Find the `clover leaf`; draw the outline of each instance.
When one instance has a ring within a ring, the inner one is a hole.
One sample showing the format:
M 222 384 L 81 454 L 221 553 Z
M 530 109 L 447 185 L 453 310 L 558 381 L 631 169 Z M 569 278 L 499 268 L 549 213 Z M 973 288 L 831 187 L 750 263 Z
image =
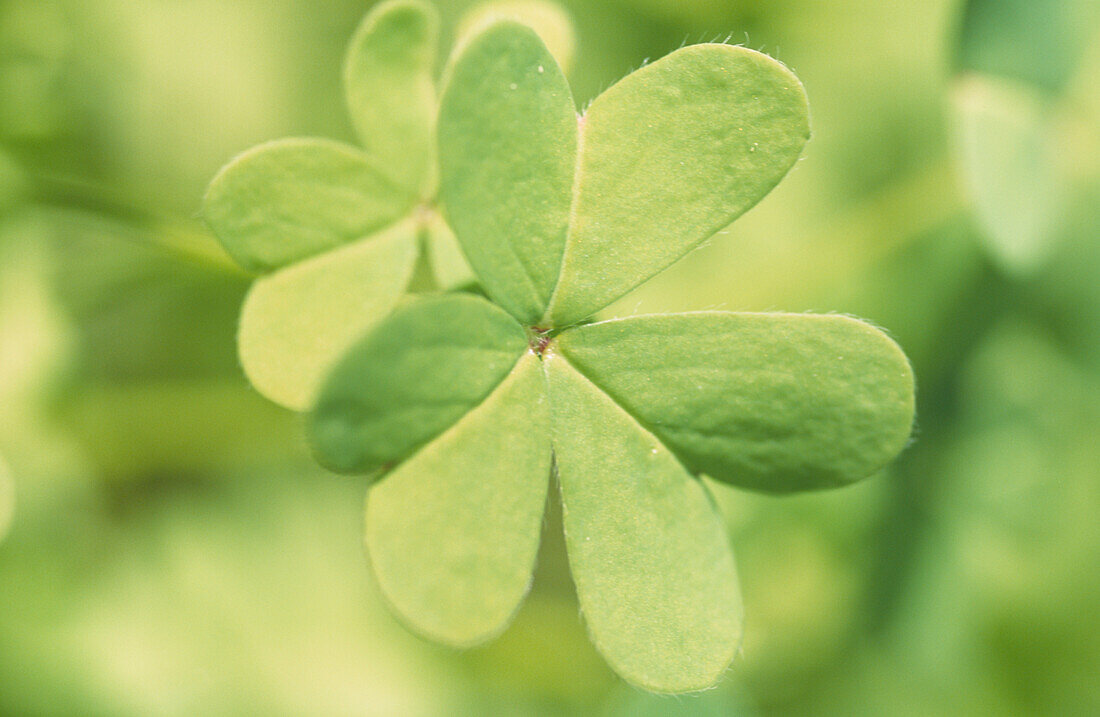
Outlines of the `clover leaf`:
M 392 310 L 410 287 L 418 260 L 427 261 L 435 288 L 469 287 L 475 280 L 449 227 L 435 211 L 437 176 L 433 134 L 438 104 L 434 75 L 440 23 L 434 8 L 417 0 L 393 0 L 378 5 L 367 15 L 349 45 L 343 75 L 346 105 L 362 147 L 316 138 L 282 139 L 253 148 L 229 163 L 211 183 L 204 202 L 204 218 L 230 254 L 245 270 L 259 274 L 242 307 L 238 352 L 245 372 L 258 391 L 280 404 L 301 411 L 310 406 L 323 375 L 354 340 Z M 538 18 L 567 53 L 571 51 L 571 29 L 562 13 L 539 2 L 490 4 L 477 9 L 469 21 L 501 13 Z
M 411 280 L 424 235 L 430 228 L 417 209 L 429 193 L 432 180 L 431 134 L 436 104 L 433 78 L 438 25 L 433 9 L 412 0 L 398 0 L 380 5 L 365 18 L 350 47 L 345 62 L 344 85 L 347 104 L 363 148 L 321 139 L 284 139 L 261 145 L 237 157 L 213 179 L 204 201 L 203 215 L 230 255 L 246 270 L 260 274 L 245 300 L 240 323 L 239 354 L 243 368 L 256 389 L 278 403 L 302 411 L 310 405 L 323 374 L 350 344 L 396 305 Z
M 584 324 L 591 316 L 707 239 L 761 199 L 795 163 L 808 136 L 808 107 L 801 83 L 783 65 L 757 52 L 716 43 L 685 47 L 631 74 L 597 98 L 579 119 L 565 76 L 535 31 L 502 19 L 485 25 L 462 45 L 447 69 L 437 128 L 442 209 L 488 298 L 458 293 L 413 299 L 401 305 L 351 348 L 326 378 L 307 426 L 318 460 L 335 470 L 374 475 L 366 507 L 366 543 L 381 591 L 395 612 L 417 632 L 455 647 L 480 644 L 505 629 L 530 585 L 552 471 L 560 487 L 567 552 L 584 618 L 596 647 L 625 680 L 653 691 L 676 692 L 706 688 L 718 679 L 738 650 L 742 629 L 740 592 L 727 534 L 702 477 L 774 494 L 840 486 L 868 476 L 889 462 L 908 442 L 913 413 L 913 378 L 908 361 L 892 339 L 863 322 L 844 316 L 706 312 L 632 317 Z

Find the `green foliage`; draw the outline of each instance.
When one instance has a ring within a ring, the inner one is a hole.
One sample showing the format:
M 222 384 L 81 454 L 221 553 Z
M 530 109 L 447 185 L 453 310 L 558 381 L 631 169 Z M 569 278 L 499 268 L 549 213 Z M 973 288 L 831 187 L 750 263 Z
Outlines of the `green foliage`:
M 389 611 L 363 550 L 363 479 L 334 479 L 312 464 L 300 417 L 269 403 L 243 383 L 235 350 L 240 308 L 252 279 L 195 223 L 195 202 L 221 162 L 269 138 L 309 135 L 369 146 L 346 116 L 340 84 L 344 47 L 372 0 L 245 2 L 153 0 L 0 0 L 0 153 L 21 168 L 0 160 L 0 454 L 16 491 L 16 516 L 0 546 L 0 714 L 63 714 L 742 715 L 1100 714 L 1100 570 L 1100 459 L 1097 369 L 1100 365 L 1100 32 L 1094 0 L 977 0 L 955 3 L 564 0 L 585 43 L 567 77 L 579 109 L 624 74 L 689 42 L 725 36 L 775 55 L 797 70 L 814 102 L 814 139 L 804 160 L 761 205 L 599 314 L 599 318 L 712 308 L 740 311 L 830 311 L 869 318 L 903 345 L 919 378 L 920 440 L 875 480 L 777 498 L 703 477 L 736 553 L 745 622 L 739 655 L 716 689 L 683 696 L 655 695 L 622 683 L 593 646 L 570 574 L 558 482 L 552 478 L 531 590 L 507 630 L 486 645 L 451 651 L 402 628 L 401 606 L 455 643 L 499 620 L 515 583 L 482 577 L 502 602 L 485 616 L 447 617 L 447 605 L 417 597 L 416 575 L 435 576 L 442 549 L 428 567 L 372 536 L 372 561 L 392 555 L 385 591 L 400 596 Z M 408 544 L 474 545 L 441 532 L 453 512 L 472 536 L 466 504 L 492 515 L 477 492 L 490 465 L 449 475 L 441 467 L 402 485 L 417 499 L 369 517 Z M 691 404 L 694 370 L 677 374 L 646 363 L 654 336 L 581 354 L 580 344 L 627 321 L 556 331 L 545 361 L 567 361 L 607 393 L 624 354 L 643 370 L 613 396 L 635 416 L 677 378 Z M 413 208 L 377 231 L 414 225 L 412 292 L 473 283 L 472 270 L 438 207 L 430 175 Z M 531 25 L 565 69 L 551 25 L 564 14 L 547 3 L 507 0 L 462 16 L 475 0 L 439 3 L 441 49 L 503 15 Z M 271 311 L 271 323 L 307 339 L 295 325 L 337 323 L 352 313 L 337 307 L 316 314 Z M 288 381 L 259 329 L 255 357 Z M 415 173 L 411 153 L 376 169 L 394 177 Z M 405 463 L 373 483 L 372 511 Z M 356 239 L 300 262 L 369 249 Z M 682 440 L 676 458 L 693 473 L 703 464 Z M 357 344 L 368 330 L 349 320 L 346 341 Z M 672 446 L 670 433 L 642 424 L 660 445 Z
M 960 422 L 939 452 L 945 459 L 943 487 L 934 508 L 940 516 L 915 563 L 911 587 L 902 598 L 896 638 L 909 654 L 904 680 L 933 678 L 946 685 L 960 685 L 983 662 L 996 664 L 995 674 L 1028 685 L 1017 699 L 1027 708 L 1006 708 L 997 711 L 1051 714 L 1092 713 L 1100 703 L 1100 686 L 1084 675 L 1094 673 L 1100 651 L 1100 631 L 1076 623 L 1076 616 L 1090 609 L 1100 591 L 1100 575 L 1089 567 L 1100 562 L 1100 487 L 1095 429 L 1100 421 L 1100 385 L 1095 371 L 1085 371 L 1049 341 L 1045 330 L 1011 315 L 994 325 L 959 373 Z M 1060 640 L 1070 640 L 1071 650 L 1053 649 Z
M 286 139 L 255 147 L 228 164 L 210 184 L 202 214 L 231 256 L 246 270 L 266 274 L 254 284 L 242 314 L 240 360 L 252 384 L 268 398 L 297 411 L 310 407 L 322 376 L 359 335 L 389 313 L 409 287 L 417 257 L 424 253 L 441 288 L 466 285 L 472 278 L 449 231 L 431 209 L 435 171 L 432 129 L 436 112 L 434 70 L 439 21 L 433 8 L 417 0 L 393 0 L 378 6 L 365 17 L 346 54 L 344 73 L 345 100 L 363 149 L 321 139 Z M 356 266 L 360 272 L 360 286 L 344 291 L 355 280 Z M 333 277 L 326 267 L 340 265 L 340 277 Z
M 1097 278 L 1100 267 L 1100 243 L 1097 238 L 1100 227 L 1100 173 L 1088 192 L 1083 192 L 1067 213 L 1066 230 L 1060 234 L 1061 248 L 1038 274 L 1036 284 L 1028 297 L 1046 313 L 1052 326 L 1072 349 L 1091 366 L 1100 366 L 1100 283 Z
M 4 439 L 14 433 L 19 433 L 31 422 L 51 384 L 66 366 L 71 345 L 71 327 L 58 306 L 57 300 L 44 281 L 50 274 L 54 257 L 46 240 L 48 228 L 39 218 L 26 212 L 13 212 L 11 216 L 0 215 L 0 335 L 3 339 L 0 355 L 0 448 L 6 447 Z
M 1074 82 L 1080 72 L 1086 83 L 1097 84 L 1081 62 L 1100 17 L 1100 5 L 1090 0 L 1051 0 L 1031 1 L 971 0 L 964 7 L 957 49 L 957 76 L 952 97 L 953 126 L 959 166 L 992 255 L 1004 269 L 1019 275 L 1032 275 L 1057 252 L 1066 226 L 1065 218 L 1083 174 L 1096 177 L 1097 168 L 1082 161 L 1081 137 L 1096 136 L 1100 119 L 1076 93 Z
M 240 156 L 220 173 L 211 184 L 204 203 L 205 217 L 232 257 L 249 272 L 269 272 L 366 237 L 400 217 L 415 201 L 415 196 L 405 192 L 373 165 L 369 156 L 350 147 L 324 140 L 291 139 L 260 146 Z
M 350 243 L 256 280 L 242 308 L 238 342 L 240 361 L 251 381 L 273 400 L 287 406 L 308 406 L 313 399 L 326 367 L 334 361 L 380 317 L 392 310 L 403 294 L 413 272 L 417 251 L 416 227 L 408 220 L 381 232 L 370 241 Z M 358 310 L 349 314 L 348 307 Z
M 449 81 L 442 97 L 438 132 L 442 170 L 441 195 L 447 215 L 465 252 L 490 297 L 524 323 L 534 324 L 541 318 L 557 282 L 569 221 L 578 138 L 576 110 L 566 79 L 534 31 L 517 23 L 501 20 L 470 40 L 449 70 Z
M 0 96 L 5 99 L 0 106 L 0 139 L 40 140 L 59 130 L 64 120 L 64 112 L 59 101 L 59 83 L 69 40 L 63 11 L 54 0 L 29 3 L 4 0 L 0 5 Z
M 704 485 L 689 473 L 673 452 L 595 384 L 557 355 L 545 359 L 553 415 L 553 445 L 561 491 L 567 549 L 581 607 L 595 645 L 624 680 L 661 693 L 703 689 L 715 683 L 738 650 L 742 627 L 742 608 L 733 558 L 722 522 Z
M 975 77 L 959 83 L 955 96 L 955 131 L 958 143 L 960 164 L 972 193 L 975 213 L 987 232 L 993 255 L 1010 270 L 1030 270 L 1047 257 L 1062 194 L 1049 125 L 1049 112 L 1040 98 L 1026 89 L 1002 80 Z
M 709 312 L 580 323 L 714 234 L 762 198 L 794 164 L 808 135 L 807 103 L 799 81 L 776 61 L 750 50 L 718 44 L 685 47 L 627 77 L 594 101 L 579 121 L 565 77 L 537 32 L 504 18 L 480 25 L 448 65 L 438 125 L 441 209 L 490 300 L 457 293 L 414 299 L 385 315 L 345 351 L 325 350 L 335 361 L 307 421 L 311 443 L 324 466 L 375 477 L 367 502 L 367 545 L 382 594 L 413 630 L 459 648 L 479 644 L 505 629 L 531 583 L 552 456 L 561 490 L 566 547 L 583 614 L 594 643 L 615 670 L 629 682 L 657 692 L 683 692 L 713 685 L 737 652 L 742 628 L 741 599 L 728 538 L 701 475 L 766 492 L 813 490 L 851 483 L 877 470 L 903 449 L 913 416 L 913 376 L 905 357 L 891 340 L 869 325 L 847 317 Z M 300 282 L 275 275 L 263 281 L 268 327 L 295 306 L 340 311 L 323 293 L 345 293 L 361 272 L 333 273 L 345 260 L 330 259 Z M 248 331 L 255 366 L 278 373 L 277 347 L 311 324 L 298 320 L 266 346 L 262 331 Z M 235 212 L 248 216 L 247 196 L 225 196 Z M 439 235 L 448 225 L 429 215 Z
M 499 634 L 509 623 L 529 589 L 540 534 L 551 465 L 549 421 L 545 382 L 537 359 L 528 353 L 486 399 L 457 419 L 445 431 L 394 469 L 367 496 L 366 537 L 370 558 L 381 589 L 391 605 L 415 630 L 442 642 L 461 647 L 477 645 Z
M 732 222 L 771 190 L 794 164 L 809 136 L 807 99 L 800 83 L 785 67 L 764 55 L 738 46 L 702 45 L 681 49 L 631 74 L 594 100 L 582 119 L 582 137 L 567 242 L 557 285 L 544 320 L 556 326 L 579 322 L 660 271 Z
M 596 99 L 577 126 L 568 85 L 534 32 L 501 22 L 469 44 L 454 64 L 442 101 L 439 138 L 443 168 L 442 199 L 464 249 L 490 296 L 522 321 L 546 327 L 568 325 L 592 315 L 723 228 L 766 194 L 789 171 L 809 134 L 806 98 L 796 77 L 767 57 L 738 47 L 704 45 L 684 49 L 629 76 Z
M 336 470 L 368 473 L 402 461 L 487 398 L 513 368 L 526 349 L 525 333 L 505 312 L 480 299 L 465 295 L 425 298 L 399 310 L 350 351 L 331 374 L 315 408 L 311 425 L 313 441 L 322 462 Z
M 438 286 L 448 288 L 472 286 L 476 281 L 473 273 L 459 246 L 451 228 L 437 213 L 432 213 L 426 220 L 426 243 L 425 250 L 429 260 L 431 275 Z
M 571 18 L 564 8 L 555 3 L 544 0 L 494 0 L 476 6 L 466 14 L 460 23 L 457 34 L 461 37 L 470 36 L 482 26 L 499 19 L 508 19 L 517 21 L 534 29 L 564 72 L 568 75 L 572 67 L 576 49 L 576 42 Z
M 352 41 L 345 60 L 344 87 L 352 122 L 362 143 L 376 168 L 394 184 L 415 197 L 430 196 L 433 173 L 433 146 L 431 135 L 436 109 L 436 96 L 433 76 L 439 39 L 438 20 L 431 8 L 415 0 L 396 0 L 376 8 L 363 22 Z
M 694 472 L 748 489 L 780 493 L 843 485 L 875 472 L 899 453 L 909 438 L 913 411 L 912 374 L 904 355 L 893 341 L 865 323 L 843 316 L 703 312 L 690 314 L 636 317 L 593 324 L 564 333 L 557 343 L 560 354 L 663 442 Z
M 24 188 L 24 181 L 22 173 L 16 163 L 0 150 L 0 217 L 3 217 L 10 206 L 15 204 Z
M 364 19 L 346 52 L 343 77 L 345 100 L 362 149 L 327 140 L 306 138 L 278 140 L 249 150 L 225 167 L 210 185 L 204 203 L 203 216 L 230 255 L 247 271 L 265 275 L 256 281 L 242 311 L 239 348 L 241 364 L 254 387 L 269 399 L 297 411 L 310 408 L 322 377 L 354 340 L 391 311 L 401 296 L 412 289 L 413 267 L 421 255 L 431 274 L 431 288 L 471 287 L 475 279 L 451 229 L 434 209 L 437 179 L 434 130 L 438 105 L 434 76 L 440 24 L 434 8 L 418 0 L 390 0 L 374 8 Z M 472 12 L 464 24 L 468 31 L 498 17 L 523 17 L 537 22 L 562 58 L 572 56 L 573 39 L 567 16 L 557 7 L 538 2 L 490 3 Z M 546 56 L 540 64 L 556 74 L 562 101 L 558 118 L 572 127 L 574 115 L 567 85 L 552 57 Z M 510 118 L 469 115 L 478 121 L 498 121 L 496 132 L 475 126 L 472 136 L 498 148 Z M 467 183 L 476 204 L 490 189 Z M 571 182 L 572 158 L 558 173 L 565 183 Z M 464 148 L 474 160 L 485 147 L 473 142 Z M 553 142 L 554 137 L 537 129 L 527 134 Z M 567 202 L 568 185 L 558 188 L 558 200 Z M 526 138 L 519 136 L 509 148 L 520 151 Z M 549 173 L 534 172 L 536 183 Z M 502 56 L 498 47 L 489 55 Z M 475 107 L 483 106 L 475 93 Z
M 957 56 L 958 65 L 962 70 L 1010 78 L 1052 92 L 1060 91 L 1071 77 L 1094 28 L 1098 10 L 1096 3 L 1091 0 L 970 0 L 964 5 Z

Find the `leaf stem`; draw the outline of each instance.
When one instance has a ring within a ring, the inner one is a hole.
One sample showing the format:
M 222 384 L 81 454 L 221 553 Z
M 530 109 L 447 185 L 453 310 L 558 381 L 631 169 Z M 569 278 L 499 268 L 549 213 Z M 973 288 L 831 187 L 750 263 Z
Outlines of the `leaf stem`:
M 33 202 L 57 209 L 82 211 L 112 219 L 130 230 L 116 234 L 119 239 L 149 246 L 167 253 L 177 258 L 216 271 L 241 276 L 245 274 L 211 235 L 199 227 L 195 221 L 162 215 L 128 202 L 101 186 L 83 179 L 45 174 L 35 174 L 30 177 Z

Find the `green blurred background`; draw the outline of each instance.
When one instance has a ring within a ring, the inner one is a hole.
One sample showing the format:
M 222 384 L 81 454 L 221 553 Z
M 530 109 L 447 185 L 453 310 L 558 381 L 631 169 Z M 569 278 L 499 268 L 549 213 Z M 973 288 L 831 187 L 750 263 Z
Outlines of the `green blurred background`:
M 845 490 L 778 500 L 714 486 L 739 562 L 748 619 L 743 650 L 719 688 L 700 695 L 655 697 L 624 686 L 609 672 L 584 635 L 552 509 L 532 594 L 512 628 L 487 647 L 453 653 L 404 632 L 382 606 L 361 548 L 363 481 L 327 474 L 313 464 L 301 439 L 300 419 L 265 402 L 248 387 L 235 358 L 235 321 L 248 278 L 233 269 L 196 217 L 205 184 L 229 157 L 259 142 L 293 134 L 353 139 L 338 88 L 342 50 L 370 3 L 363 0 L 0 0 L 0 714 L 249 715 L 849 715 L 1100 714 L 1100 40 L 1100 1 L 1085 0 L 571 0 L 578 41 L 571 81 L 582 105 L 627 72 L 686 43 L 730 38 L 783 60 L 804 80 L 812 105 L 814 136 L 796 169 L 761 205 L 670 270 L 612 307 L 607 314 L 708 308 L 847 312 L 887 328 L 911 356 L 919 381 L 919 417 L 913 446 L 885 473 Z M 472 2 L 442 2 L 440 10 L 452 29 Z

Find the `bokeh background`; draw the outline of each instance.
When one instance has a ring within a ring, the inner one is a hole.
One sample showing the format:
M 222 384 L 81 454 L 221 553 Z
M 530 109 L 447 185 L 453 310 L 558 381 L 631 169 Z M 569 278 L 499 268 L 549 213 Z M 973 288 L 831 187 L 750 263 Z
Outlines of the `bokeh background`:
M 534 590 L 512 628 L 489 646 L 455 653 L 407 634 L 382 607 L 361 548 L 363 483 L 315 467 L 301 439 L 300 418 L 265 402 L 249 388 L 235 360 L 234 323 L 248 279 L 232 267 L 196 216 L 205 184 L 227 159 L 256 143 L 293 134 L 353 139 L 338 87 L 342 50 L 370 3 L 359 0 L 0 0 L 0 713 L 110 715 L 855 715 L 1100 715 L 1100 2 L 1089 0 L 570 0 L 578 41 L 571 81 L 582 105 L 627 72 L 686 43 L 729 39 L 776 56 L 800 74 L 811 100 L 814 136 L 788 180 L 732 227 L 605 313 L 708 309 L 852 312 L 886 328 L 910 354 L 920 384 L 915 442 L 888 471 L 845 490 L 779 499 L 714 486 L 739 562 L 747 615 L 745 647 L 719 688 L 699 695 L 657 698 L 618 683 L 586 640 L 551 509 Z M 444 1 L 439 8 L 452 29 L 471 3 Z

